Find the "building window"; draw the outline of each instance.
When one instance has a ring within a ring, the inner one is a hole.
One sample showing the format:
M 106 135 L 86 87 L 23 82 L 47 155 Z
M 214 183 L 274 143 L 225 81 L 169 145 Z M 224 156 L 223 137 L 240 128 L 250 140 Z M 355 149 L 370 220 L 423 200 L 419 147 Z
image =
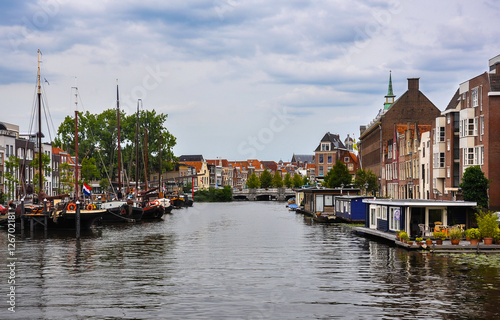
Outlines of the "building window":
M 472 90 L 471 95 L 472 103 L 472 107 L 477 107 L 479 105 L 478 100 L 479 102 L 478 93 L 478 89 L 477 87 L 473 89 Z
M 480 132 L 481 136 L 484 135 L 484 118 L 483 114 L 480 118 Z M 481 139 L 482 141 L 482 136 Z
M 389 145 L 388 148 L 388 159 L 392 159 L 392 145 Z
M 328 155 L 327 158 L 328 163 L 331 164 L 332 162 L 332 156 L 330 155 Z
M 438 127 L 437 130 L 436 142 L 444 142 L 445 140 L 445 127 Z
M 434 168 L 444 168 L 445 166 L 445 153 L 443 152 L 439 153 L 434 153 L 434 157 L 433 162 Z
M 330 143 L 321 143 L 321 151 L 330 151 Z
M 319 156 L 319 163 L 322 164 L 324 160 L 323 157 L 324 157 L 321 153 Z
M 321 167 L 320 165 L 319 170 L 319 176 L 323 176 L 323 170 L 324 170 L 322 165 Z
M 464 148 L 463 151 L 464 166 L 467 166 L 474 165 L 474 148 Z

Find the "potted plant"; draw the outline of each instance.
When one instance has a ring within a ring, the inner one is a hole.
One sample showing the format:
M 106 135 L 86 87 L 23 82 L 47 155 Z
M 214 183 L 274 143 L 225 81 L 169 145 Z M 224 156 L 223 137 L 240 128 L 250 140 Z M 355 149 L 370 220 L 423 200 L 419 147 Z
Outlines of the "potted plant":
M 427 246 L 431 246 L 433 243 L 432 239 L 428 238 L 426 240 L 426 244 Z
M 452 245 L 458 245 L 463 236 L 461 229 L 457 228 L 458 227 L 454 227 L 449 231 L 449 235 Z
M 486 245 L 490 245 L 493 243 L 493 239 L 498 233 L 498 227 L 497 216 L 493 212 L 489 211 L 481 211 L 480 213 L 476 214 L 477 222 L 481 236 L 483 237 L 484 243 Z
M 438 231 L 440 232 L 434 232 L 433 235 L 436 240 L 436 245 L 442 245 L 444 240 L 446 239 L 446 233 L 442 231 Z
M 419 245 L 423 245 L 423 238 L 421 237 L 417 237 L 416 239 L 415 237 L 416 244 Z
M 470 228 L 465 231 L 466 238 L 468 238 L 470 242 L 471 245 L 477 245 L 480 241 L 481 234 L 478 228 Z
M 399 233 L 400 237 L 400 241 L 405 242 L 407 242 L 409 240 L 409 236 L 408 235 L 405 231 L 402 231 Z

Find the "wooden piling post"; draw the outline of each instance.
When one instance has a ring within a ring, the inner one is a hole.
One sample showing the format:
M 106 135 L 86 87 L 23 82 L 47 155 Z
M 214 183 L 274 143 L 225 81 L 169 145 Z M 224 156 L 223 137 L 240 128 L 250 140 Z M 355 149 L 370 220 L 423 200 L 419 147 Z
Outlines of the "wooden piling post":
M 21 223 L 21 232 L 25 233 L 24 232 L 24 216 L 25 212 L 24 203 L 24 198 L 22 198 L 21 203 L 21 217 L 20 215 Z
M 47 217 L 48 213 L 47 208 L 47 200 L 45 197 L 44 202 L 44 211 L 43 209 L 44 217 L 44 231 L 47 231 L 48 227 L 47 225 L 48 225 Z
M 80 203 L 77 199 L 76 204 L 76 239 L 80 239 Z

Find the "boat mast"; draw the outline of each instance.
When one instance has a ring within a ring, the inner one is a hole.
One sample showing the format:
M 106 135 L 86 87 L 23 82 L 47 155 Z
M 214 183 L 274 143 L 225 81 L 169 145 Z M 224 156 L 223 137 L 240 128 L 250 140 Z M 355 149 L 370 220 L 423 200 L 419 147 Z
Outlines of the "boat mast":
M 121 198 L 122 195 L 121 190 L 121 150 L 120 139 L 121 141 L 120 134 L 120 121 L 119 100 L 119 95 L 118 82 L 118 78 L 117 80 L 117 117 L 118 137 L 118 198 Z
M 39 48 L 38 51 L 38 62 L 37 81 L 37 85 L 38 89 L 37 93 L 38 113 L 38 147 L 39 161 L 38 165 L 39 173 L 39 193 L 41 193 L 43 189 L 43 177 L 42 154 L 42 150 L 41 137 L 42 133 L 41 126 L 41 92 L 40 69 L 40 58 L 41 52 Z
M 136 179 L 135 194 L 135 198 L 138 199 L 138 190 L 139 170 L 139 122 L 139 101 L 142 99 L 138 99 L 137 104 L 136 126 L 136 168 L 135 175 Z
M 158 186 L 158 193 L 162 192 L 161 180 L 162 170 L 162 156 L 161 158 L 162 151 L 163 137 L 161 131 L 160 132 L 160 137 L 159 154 L 159 169 Z
M 75 88 L 75 201 L 79 199 L 79 193 L 78 174 L 78 116 L 77 103 L 78 89 L 75 85 L 74 90 Z
M 147 125 L 146 123 L 145 130 L 145 169 L 145 191 L 148 190 L 148 179 L 147 164 L 148 148 L 147 150 L 148 140 L 147 142 L 148 134 Z

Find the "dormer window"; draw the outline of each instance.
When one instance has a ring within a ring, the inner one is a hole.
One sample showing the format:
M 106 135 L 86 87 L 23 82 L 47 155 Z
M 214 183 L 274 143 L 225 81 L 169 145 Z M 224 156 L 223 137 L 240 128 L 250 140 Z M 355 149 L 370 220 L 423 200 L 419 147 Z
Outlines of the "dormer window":
M 330 143 L 321 143 L 321 151 L 330 151 Z

